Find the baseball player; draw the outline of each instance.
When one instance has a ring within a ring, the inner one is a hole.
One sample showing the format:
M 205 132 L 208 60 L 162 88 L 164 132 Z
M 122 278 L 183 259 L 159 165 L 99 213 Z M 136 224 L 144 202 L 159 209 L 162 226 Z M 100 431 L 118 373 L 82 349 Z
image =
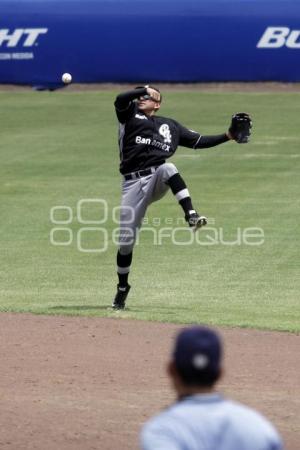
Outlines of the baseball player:
M 233 116 L 230 128 L 226 133 L 210 136 L 203 136 L 198 132 L 187 129 L 175 120 L 154 115 L 160 108 L 162 98 L 161 93 L 157 88 L 147 85 L 119 94 L 114 102 L 119 125 L 120 171 L 123 177 L 121 210 L 120 215 L 120 230 L 119 247 L 117 255 L 117 270 L 119 281 L 117 287 L 117 292 L 112 305 L 114 309 L 124 309 L 126 299 L 130 289 L 128 282 L 128 277 L 132 260 L 132 254 L 137 233 L 140 227 L 148 206 L 163 197 L 170 188 L 183 210 L 187 224 L 195 230 L 207 224 L 206 217 L 197 213 L 192 203 L 189 191 L 183 179 L 174 164 L 165 161 L 175 153 L 178 146 L 182 146 L 197 149 L 212 147 L 230 140 L 234 139 L 239 143 L 247 142 L 250 134 L 251 120 L 247 114 L 239 113 Z
M 168 373 L 177 396 L 177 400 L 174 404 L 146 423 L 141 432 L 141 446 L 143 450 L 271 450 L 282 450 L 283 446 L 281 438 L 272 424 L 262 415 L 250 408 L 225 398 L 215 390 L 215 385 L 222 373 L 222 341 L 215 331 L 206 327 L 194 326 L 182 330 L 177 337 L 173 353 L 168 365 Z

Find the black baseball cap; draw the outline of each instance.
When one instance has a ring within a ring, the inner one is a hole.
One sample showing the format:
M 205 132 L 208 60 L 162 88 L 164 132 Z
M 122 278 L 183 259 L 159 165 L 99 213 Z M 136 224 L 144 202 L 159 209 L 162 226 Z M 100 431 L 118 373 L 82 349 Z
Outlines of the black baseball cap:
M 211 386 L 217 381 L 220 375 L 221 371 L 222 353 L 223 355 L 222 342 L 220 336 L 211 328 L 203 326 L 192 326 L 182 330 L 177 336 L 173 353 L 173 360 L 178 373 L 184 382 L 189 385 L 194 385 Z

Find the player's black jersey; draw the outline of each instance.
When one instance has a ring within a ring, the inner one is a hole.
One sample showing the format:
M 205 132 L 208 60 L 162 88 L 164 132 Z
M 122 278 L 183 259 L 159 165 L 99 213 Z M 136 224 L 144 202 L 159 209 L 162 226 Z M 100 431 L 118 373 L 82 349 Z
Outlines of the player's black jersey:
M 218 142 L 207 145 L 199 145 L 200 141 L 202 137 L 199 133 L 186 128 L 176 121 L 172 119 L 154 115 L 150 116 L 146 116 L 143 112 L 139 110 L 135 101 L 129 101 L 124 109 L 117 99 L 115 103 L 116 111 L 119 123 L 120 173 L 125 174 L 163 164 L 167 158 L 171 157 L 175 152 L 178 146 L 182 146 L 192 148 L 208 147 L 229 140 L 225 135 L 218 136 Z M 143 95 L 147 90 L 140 89 L 132 92 L 142 91 L 139 95 Z

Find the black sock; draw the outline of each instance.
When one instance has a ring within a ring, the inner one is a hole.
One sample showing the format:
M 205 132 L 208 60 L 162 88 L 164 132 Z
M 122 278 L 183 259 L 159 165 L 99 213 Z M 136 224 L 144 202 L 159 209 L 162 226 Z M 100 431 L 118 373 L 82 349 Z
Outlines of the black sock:
M 124 287 L 128 285 L 128 280 L 129 272 L 125 273 L 127 274 L 122 274 L 118 273 L 119 282 L 119 286 Z
M 183 179 L 179 173 L 176 173 L 168 179 L 167 183 L 170 187 L 172 191 L 173 194 L 175 195 L 179 192 L 187 188 L 187 187 Z
M 122 255 L 118 250 L 117 257 L 118 275 L 119 281 L 119 285 L 124 287 L 129 284 L 128 283 L 128 278 L 131 264 L 132 260 L 132 252 L 128 254 Z
M 191 197 L 186 197 L 179 201 L 179 203 L 187 216 L 188 213 L 189 215 L 189 211 L 194 210 L 191 199 Z
M 176 174 L 169 178 L 168 183 L 171 189 L 173 194 L 175 195 L 182 191 L 186 189 L 187 191 L 187 187 L 183 179 L 179 173 Z M 192 203 L 191 197 L 189 195 L 185 197 L 178 200 L 186 216 L 190 212 L 188 211 L 194 210 Z

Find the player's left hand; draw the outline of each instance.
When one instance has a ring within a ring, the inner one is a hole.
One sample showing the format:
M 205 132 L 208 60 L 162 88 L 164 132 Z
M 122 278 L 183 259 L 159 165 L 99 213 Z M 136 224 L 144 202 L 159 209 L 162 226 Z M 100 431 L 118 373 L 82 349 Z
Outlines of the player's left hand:
M 230 127 L 228 131 L 229 138 L 236 140 L 235 141 L 240 144 L 244 143 L 248 143 L 251 134 L 252 124 L 252 119 L 248 113 L 241 112 L 233 115 L 232 118 Z
M 153 89 L 147 86 L 145 86 L 147 90 L 147 94 L 150 95 L 151 98 L 155 101 L 159 102 L 160 100 L 160 93 Z

